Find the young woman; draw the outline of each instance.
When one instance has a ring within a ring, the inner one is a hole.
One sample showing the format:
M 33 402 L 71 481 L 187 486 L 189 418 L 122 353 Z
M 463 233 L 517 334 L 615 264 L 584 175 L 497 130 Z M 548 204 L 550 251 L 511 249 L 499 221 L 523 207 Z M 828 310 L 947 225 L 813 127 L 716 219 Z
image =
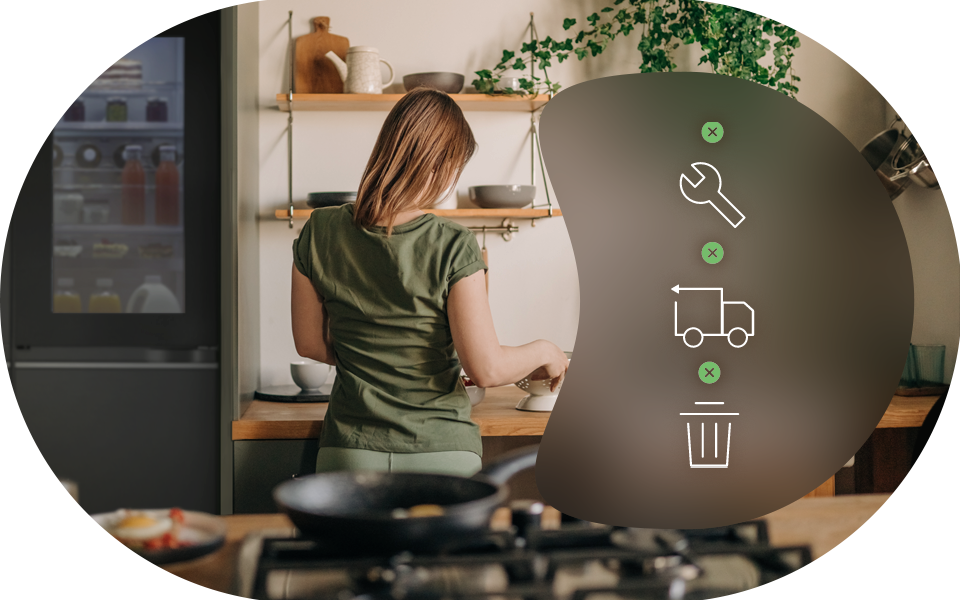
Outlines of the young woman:
M 294 246 L 292 281 L 292 322 L 296 351 L 302 356 L 336 366 L 337 374 L 320 439 L 316 471 L 348 470 L 415 471 L 471 475 L 480 469 L 481 442 L 478 428 L 470 419 L 471 405 L 459 378 L 461 367 L 480 388 L 511 384 L 531 374 L 537 379 L 551 379 L 554 389 L 564 377 L 569 361 L 557 346 L 543 339 L 518 347 L 500 346 L 488 305 L 480 250 L 473 233 L 456 223 L 422 212 L 452 191 L 477 144 L 458 105 L 443 92 L 419 88 L 405 95 L 387 116 L 363 176 L 355 204 L 314 210 Z

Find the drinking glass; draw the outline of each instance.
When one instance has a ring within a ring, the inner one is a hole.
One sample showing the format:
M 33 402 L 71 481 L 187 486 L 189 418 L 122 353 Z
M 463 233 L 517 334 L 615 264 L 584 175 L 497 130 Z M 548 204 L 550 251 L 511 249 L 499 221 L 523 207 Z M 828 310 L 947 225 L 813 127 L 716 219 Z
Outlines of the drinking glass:
M 899 383 L 899 387 L 904 388 L 912 388 L 916 387 L 917 376 L 916 373 L 916 354 L 914 345 L 910 343 L 908 350 L 907 357 L 901 379 Z
M 0 475 L 0 598 L 20 598 L 55 588 L 73 568 L 76 562 L 76 553 L 72 537 L 77 518 L 77 485 L 70 480 L 34 475 Z
M 934 387 L 942 385 L 944 381 L 945 345 L 914 345 L 915 364 L 917 387 Z

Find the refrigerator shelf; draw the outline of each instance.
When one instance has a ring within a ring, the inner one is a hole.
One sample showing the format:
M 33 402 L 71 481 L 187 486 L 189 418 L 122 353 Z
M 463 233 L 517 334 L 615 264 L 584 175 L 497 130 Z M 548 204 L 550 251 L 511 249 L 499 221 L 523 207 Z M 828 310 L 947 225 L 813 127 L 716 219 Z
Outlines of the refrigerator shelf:
M 183 232 L 183 225 L 134 225 L 112 224 L 54 224 L 53 230 L 56 235 L 88 235 L 101 236 L 130 235 L 144 238 L 148 236 L 181 236 Z
M 72 192 L 80 192 L 91 190 L 95 192 L 100 192 L 106 190 L 121 190 L 123 186 L 119 183 L 113 183 L 109 184 L 103 183 L 55 183 L 53 187 L 55 191 Z M 156 186 L 152 183 L 145 183 L 144 189 L 150 190 Z
M 88 88 L 81 94 L 80 98 L 109 96 L 110 97 L 159 96 L 163 94 L 172 94 L 179 93 L 182 87 L 182 83 L 175 81 L 143 81 L 140 86 L 135 87 L 131 86 L 127 87 L 120 86 L 116 87 L 99 86 L 95 84 Z
M 112 275 L 119 271 L 134 271 L 140 273 L 153 273 L 180 272 L 184 271 L 184 263 L 182 258 L 176 257 L 153 259 L 143 258 L 138 255 L 136 248 L 131 248 L 126 256 L 122 258 L 94 258 L 83 254 L 90 252 L 90 248 L 85 248 L 82 254 L 76 258 L 62 257 L 54 257 L 55 270 L 58 276 L 75 271 L 82 271 L 92 277 Z
M 59 137 L 96 135 L 101 136 L 108 136 L 127 135 L 132 133 L 143 134 L 176 134 L 181 137 L 183 131 L 183 124 L 178 122 L 149 122 L 137 121 L 115 122 L 93 121 L 71 122 L 61 121 L 55 128 L 55 136 Z

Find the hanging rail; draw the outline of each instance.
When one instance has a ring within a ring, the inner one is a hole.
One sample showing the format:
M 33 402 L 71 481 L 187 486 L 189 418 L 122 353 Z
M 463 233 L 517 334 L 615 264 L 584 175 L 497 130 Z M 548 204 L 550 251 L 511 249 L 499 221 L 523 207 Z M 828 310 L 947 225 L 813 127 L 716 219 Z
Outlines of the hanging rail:
M 513 234 L 519 232 L 519 228 L 508 219 L 504 219 L 500 226 L 490 226 L 468 227 L 469 230 L 476 233 L 483 233 L 485 238 L 486 232 L 493 232 L 500 233 L 503 239 L 508 242 L 512 240 Z

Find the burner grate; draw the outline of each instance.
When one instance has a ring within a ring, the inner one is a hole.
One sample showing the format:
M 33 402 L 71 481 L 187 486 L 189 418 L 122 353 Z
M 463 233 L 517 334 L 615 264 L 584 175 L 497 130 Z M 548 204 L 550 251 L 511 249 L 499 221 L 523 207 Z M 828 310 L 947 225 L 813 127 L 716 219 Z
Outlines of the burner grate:
M 585 600 L 644 599 L 693 600 L 729 594 L 768 583 L 811 562 L 809 547 L 771 548 L 765 522 L 757 521 L 727 527 L 701 530 L 635 530 L 574 524 L 551 530 L 530 527 L 522 538 L 511 532 L 490 532 L 439 555 L 427 556 L 404 553 L 393 556 L 346 554 L 315 540 L 304 538 L 264 538 L 249 596 L 258 600 L 452 600 L 456 599 L 537 600 L 542 599 Z

